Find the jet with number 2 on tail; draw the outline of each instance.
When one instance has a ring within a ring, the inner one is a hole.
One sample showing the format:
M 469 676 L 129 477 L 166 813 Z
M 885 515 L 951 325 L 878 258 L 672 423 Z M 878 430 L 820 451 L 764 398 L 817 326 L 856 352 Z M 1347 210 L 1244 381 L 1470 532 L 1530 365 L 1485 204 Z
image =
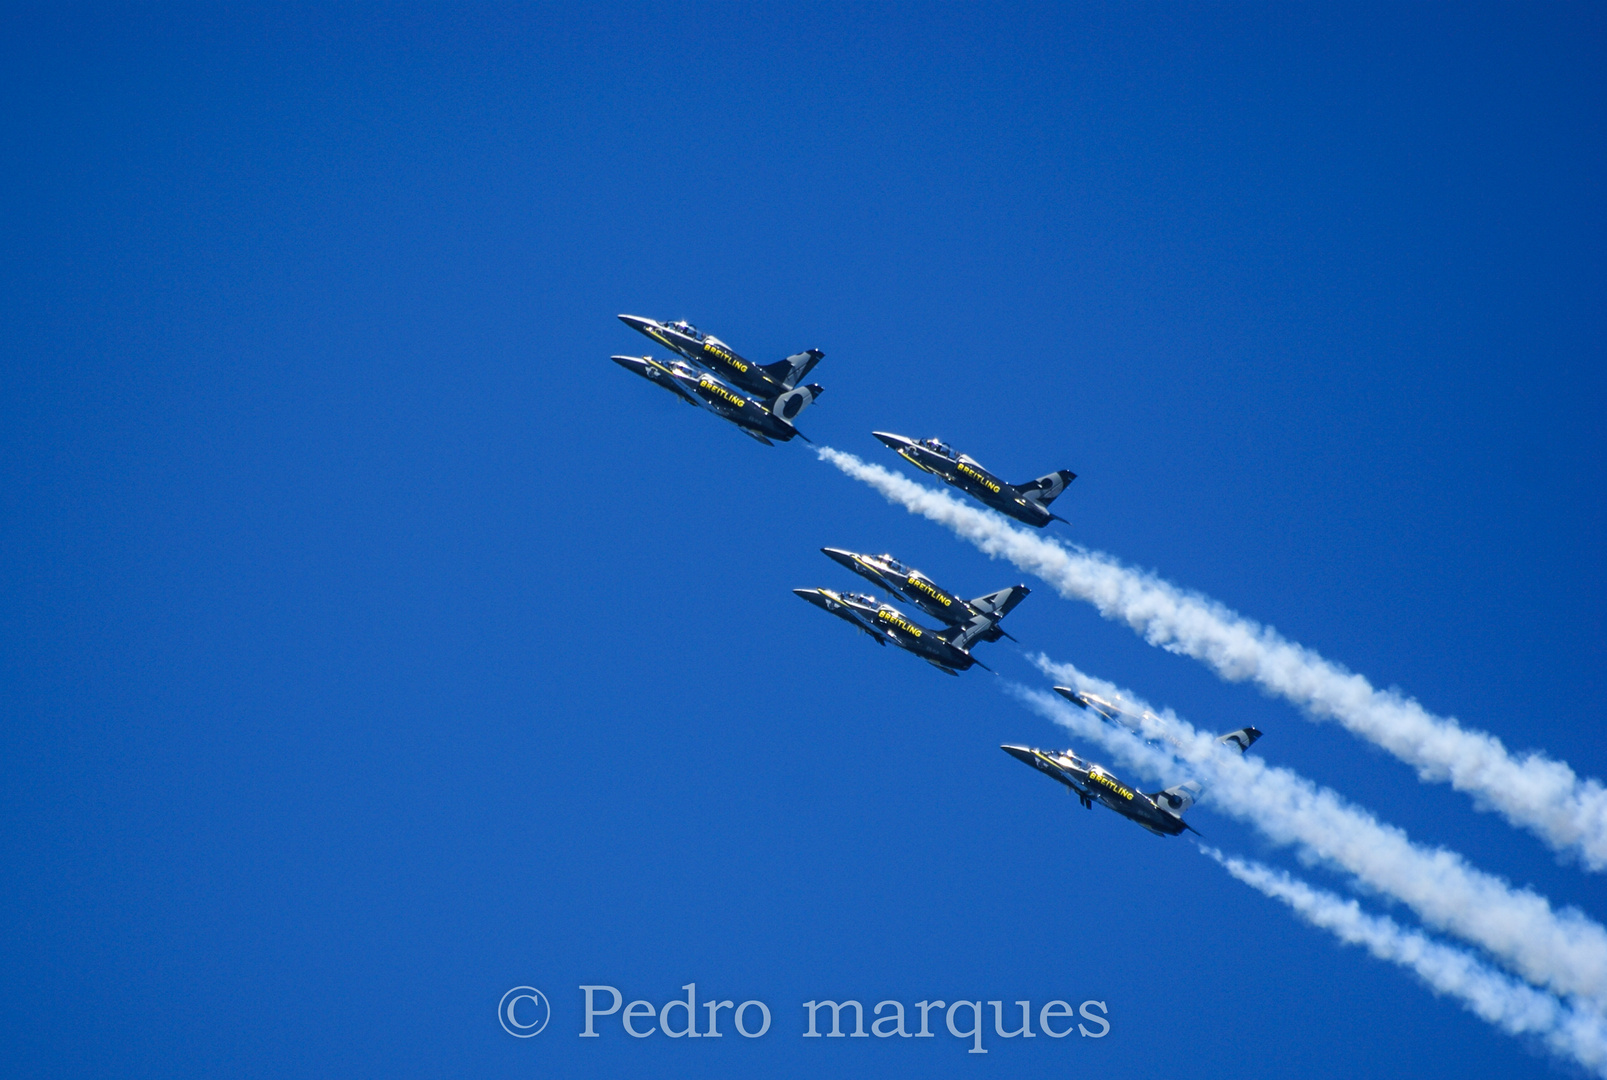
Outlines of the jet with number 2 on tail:
M 991 616 L 996 624 L 1031 592 L 1026 586 L 1018 585 L 967 601 L 943 589 L 920 571 L 907 566 L 889 554 L 866 555 L 835 548 L 822 548 L 822 553 L 890 593 L 914 603 L 926 613 L 951 626 L 965 625 L 980 616 Z M 1010 635 L 995 625 L 977 639 L 991 642 Z
M 1097 801 L 1155 834 L 1163 836 L 1179 835 L 1184 829 L 1197 832 L 1180 816 L 1197 801 L 1202 789 L 1196 781 L 1190 780 L 1155 793 L 1142 793 L 1124 783 L 1100 765 L 1081 759 L 1072 751 L 1047 751 L 1015 745 L 1002 745 L 1002 749 L 1017 759 L 1038 769 L 1064 785 L 1090 810 Z M 1257 729 L 1250 727 L 1218 737 L 1217 742 L 1243 753 L 1262 735 Z
M 1019 485 L 1004 482 L 967 455 L 958 453 L 939 439 L 914 440 L 904 436 L 885 432 L 873 432 L 875 437 L 917 467 L 964 491 L 992 509 L 1037 528 L 1042 528 L 1052 520 L 1066 521 L 1047 508 L 1077 476 L 1072 471 L 1060 470 Z
M 796 436 L 807 438 L 797 431 L 793 423 L 798 414 L 822 392 L 822 387 L 812 384 L 786 390 L 767 403 L 739 392 L 712 375 L 695 369 L 680 360 L 661 361 L 649 357 L 613 356 L 612 360 L 621 366 L 674 393 L 688 403 L 701 407 L 734 423 L 745 433 L 769 446 L 774 441 L 786 442 Z
M 935 630 L 916 625 L 901 612 L 869 595 L 856 593 L 842 593 L 829 589 L 800 589 L 793 590 L 796 595 L 855 626 L 882 646 L 891 643 L 927 661 L 952 676 L 975 665 L 986 667 L 970 655 L 969 647 L 994 627 L 997 617 L 982 614 L 964 625 Z
M 685 320 L 663 322 L 639 316 L 622 314 L 617 317 L 627 325 L 677 353 L 690 362 L 706 369 L 740 389 L 768 401 L 797 386 L 824 355 L 819 349 L 810 349 L 768 365 L 759 365 L 740 356 L 720 339 L 702 332 Z

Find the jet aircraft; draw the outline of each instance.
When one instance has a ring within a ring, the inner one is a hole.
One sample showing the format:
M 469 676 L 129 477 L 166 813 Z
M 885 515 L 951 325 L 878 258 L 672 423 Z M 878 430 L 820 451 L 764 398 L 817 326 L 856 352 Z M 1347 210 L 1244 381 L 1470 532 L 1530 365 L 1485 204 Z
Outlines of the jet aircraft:
M 1062 686 L 1054 686 L 1053 691 L 1080 708 L 1092 711 L 1109 721 L 1136 733 L 1148 737 L 1154 737 L 1165 728 L 1165 723 L 1151 711 L 1135 712 L 1091 693 Z
M 872 432 L 878 439 L 917 467 L 940 478 L 1001 513 L 1038 528 L 1044 527 L 1052 520 L 1066 521 L 1047 508 L 1077 476 L 1072 471 L 1060 470 L 1019 485 L 1006 483 L 988 471 L 970 456 L 958 453 L 936 438 L 917 440 L 887 432 Z
M 969 647 L 994 627 L 999 616 L 979 615 L 966 624 L 934 630 L 915 625 L 901 612 L 869 595 L 856 593 L 842 593 L 829 589 L 800 589 L 793 590 L 798 596 L 854 625 L 882 646 L 891 642 L 953 676 L 975 664 L 987 668 L 969 654 Z
M 997 623 L 1031 592 L 1026 586 L 1019 585 L 967 601 L 943 589 L 920 571 L 907 566 L 889 554 L 865 555 L 841 549 L 822 548 L 824 554 L 893 595 L 909 600 L 926 613 L 951 626 L 962 626 L 981 616 L 990 615 Z M 995 624 L 976 640 L 992 641 L 1011 636 Z
M 1097 801 L 1155 834 L 1163 836 L 1179 835 L 1185 829 L 1197 832 L 1180 817 L 1199 797 L 1202 787 L 1192 779 L 1155 793 L 1142 793 L 1124 783 L 1103 767 L 1078 757 L 1073 751 L 1048 751 L 1008 744 L 1000 747 L 1015 758 L 1038 769 L 1066 786 L 1089 810 Z M 1242 753 L 1262 735 L 1256 728 L 1248 727 L 1220 737 L 1217 741 Z
M 698 371 L 680 360 L 659 361 L 650 357 L 613 356 L 613 362 L 676 394 L 688 403 L 702 407 L 732 422 L 747 434 L 767 445 L 773 445 L 772 440 L 784 442 L 802 434 L 792 424 L 798 414 L 822 392 L 822 387 L 812 384 L 786 390 L 767 404 L 736 391 L 711 374 Z
M 617 317 L 627 325 L 677 353 L 687 360 L 714 373 L 741 390 L 768 401 L 795 387 L 824 355 L 819 349 L 810 349 L 769 365 L 758 365 L 742 357 L 716 337 L 703 333 L 687 321 L 663 322 L 639 316 L 622 314 Z

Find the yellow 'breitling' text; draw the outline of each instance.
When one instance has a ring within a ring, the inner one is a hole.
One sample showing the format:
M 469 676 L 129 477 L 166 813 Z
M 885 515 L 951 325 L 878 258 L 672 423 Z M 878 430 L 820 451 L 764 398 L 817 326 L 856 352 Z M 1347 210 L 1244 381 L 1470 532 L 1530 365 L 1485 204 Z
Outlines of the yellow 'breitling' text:
M 906 581 L 909 586 L 922 592 L 946 606 L 952 606 L 952 599 L 944 595 L 923 579 L 911 575 Z
M 879 620 L 893 625 L 917 638 L 922 636 L 922 630 L 888 610 L 879 610 L 876 615 Z
M 707 390 L 738 408 L 744 407 L 748 403 L 746 399 L 732 393 L 719 383 L 711 379 L 705 377 L 699 381 L 699 387 Z
M 1000 485 L 994 482 L 981 473 L 963 463 L 958 463 L 957 471 L 973 479 L 995 494 L 999 494 L 1001 490 Z
M 1102 773 L 1096 772 L 1088 773 L 1090 779 L 1108 788 L 1128 800 L 1133 799 L 1133 792 Z
M 748 365 L 737 359 L 730 353 L 718 347 L 705 343 L 704 348 L 707 353 L 725 362 L 739 371 L 744 373 L 748 372 Z

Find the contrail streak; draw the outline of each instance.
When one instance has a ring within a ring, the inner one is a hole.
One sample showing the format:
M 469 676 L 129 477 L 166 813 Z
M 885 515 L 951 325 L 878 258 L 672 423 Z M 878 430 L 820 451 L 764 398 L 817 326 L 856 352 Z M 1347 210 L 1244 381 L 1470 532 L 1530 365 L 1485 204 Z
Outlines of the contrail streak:
M 1607 1020 L 1599 1013 L 1575 1003 L 1566 1004 L 1553 995 L 1538 991 L 1488 967 L 1468 952 L 1435 941 L 1388 918 L 1364 913 L 1356 902 L 1313 887 L 1281 871 L 1201 845 L 1201 850 L 1241 881 L 1286 905 L 1310 925 L 1329 931 L 1343 943 L 1365 947 L 1374 957 L 1411 970 L 1436 993 L 1455 998 L 1468 1011 L 1510 1035 L 1536 1038 L 1552 1052 L 1607 1077 Z
M 1482 948 L 1498 961 L 1533 984 L 1607 1008 L 1607 930 L 1576 909 L 1554 910 L 1546 898 L 1470 866 L 1458 853 L 1413 843 L 1406 833 L 1287 768 L 1269 766 L 1260 756 L 1232 753 L 1169 711 L 1142 723 L 1149 741 L 1042 691 L 1008 683 L 1006 688 L 1039 713 L 1102 745 L 1130 766 L 1167 784 L 1190 774 L 1208 786 L 1204 796 L 1218 809 L 1251 825 L 1276 844 L 1295 846 L 1303 857 L 1325 863 L 1351 875 L 1360 886 L 1405 903 L 1427 924 Z M 1140 713 L 1148 706 L 1120 688 L 1083 675 L 1070 665 L 1052 665 L 1039 661 L 1059 679 L 1124 701 Z
M 1607 870 L 1607 788 L 1594 778 L 1580 779 L 1567 764 L 1535 751 L 1514 755 L 1494 735 L 1462 727 L 1456 720 L 1432 715 L 1413 699 L 1376 688 L 1366 679 L 1199 594 L 1186 591 L 1154 575 L 1128 567 L 1107 555 L 1069 546 L 1008 524 L 1004 519 L 841 451 L 820 447 L 819 457 L 877 490 L 890 501 L 945 526 L 990 555 L 1006 559 L 1052 584 L 1065 597 L 1091 602 L 1105 618 L 1123 620 L 1151 643 L 1200 660 L 1230 682 L 1249 680 L 1299 706 L 1312 720 L 1332 719 L 1415 768 L 1423 781 L 1447 782 L 1472 796 L 1478 808 L 1493 808 L 1514 825 L 1532 831 L 1556 850 L 1577 855 L 1589 871 Z

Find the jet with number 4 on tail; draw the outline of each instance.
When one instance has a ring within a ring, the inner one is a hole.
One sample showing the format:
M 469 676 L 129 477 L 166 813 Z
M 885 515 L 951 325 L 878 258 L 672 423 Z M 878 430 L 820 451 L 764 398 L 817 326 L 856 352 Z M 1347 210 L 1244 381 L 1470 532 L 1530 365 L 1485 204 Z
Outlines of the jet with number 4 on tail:
M 1000 748 L 1025 764 L 1033 766 L 1064 785 L 1090 810 L 1097 801 L 1155 834 L 1163 836 L 1179 835 L 1183 830 L 1196 831 L 1180 816 L 1200 798 L 1201 786 L 1192 779 L 1155 793 L 1142 793 L 1121 781 L 1102 766 L 1080 758 L 1072 751 L 1047 751 L 1015 745 L 1004 745 Z M 1243 753 L 1262 735 L 1257 729 L 1250 727 L 1219 737 L 1217 742 Z
M 897 609 L 866 594 L 838 592 L 830 589 L 800 589 L 793 590 L 796 595 L 855 626 L 882 646 L 891 643 L 925 660 L 949 674 L 955 675 L 975 664 L 987 668 L 970 655 L 969 647 L 992 629 L 998 618 L 982 614 L 962 626 L 952 626 L 939 630 L 918 626 Z
M 911 601 L 924 612 L 950 626 L 964 626 L 980 616 L 991 616 L 995 624 L 976 640 L 993 641 L 1010 636 L 996 624 L 1029 594 L 1030 590 L 1022 584 L 970 600 L 965 600 L 943 589 L 920 571 L 907 566 L 889 554 L 865 555 L 841 549 L 822 548 L 824 554 L 893 595 Z
M 787 442 L 795 436 L 805 437 L 792 424 L 798 414 L 822 392 L 822 387 L 813 384 L 786 390 L 772 400 L 765 402 L 737 391 L 712 375 L 695 369 L 680 360 L 659 361 L 650 357 L 613 356 L 612 360 L 619 365 L 676 394 L 688 403 L 699 406 L 734 423 L 748 435 L 770 446 L 772 441 Z
M 1041 528 L 1053 520 L 1066 521 L 1047 508 L 1077 476 L 1072 471 L 1060 470 L 1019 485 L 1004 482 L 967 455 L 958 453 L 939 439 L 916 440 L 887 432 L 873 432 L 875 437 L 917 467 L 964 491 L 989 507 L 1024 523 Z
M 810 349 L 768 365 L 759 365 L 742 357 L 718 338 L 704 333 L 685 320 L 663 322 L 639 316 L 622 314 L 617 317 L 627 325 L 675 352 L 690 362 L 706 369 L 743 391 L 769 401 L 796 387 L 824 355 L 819 349 Z

